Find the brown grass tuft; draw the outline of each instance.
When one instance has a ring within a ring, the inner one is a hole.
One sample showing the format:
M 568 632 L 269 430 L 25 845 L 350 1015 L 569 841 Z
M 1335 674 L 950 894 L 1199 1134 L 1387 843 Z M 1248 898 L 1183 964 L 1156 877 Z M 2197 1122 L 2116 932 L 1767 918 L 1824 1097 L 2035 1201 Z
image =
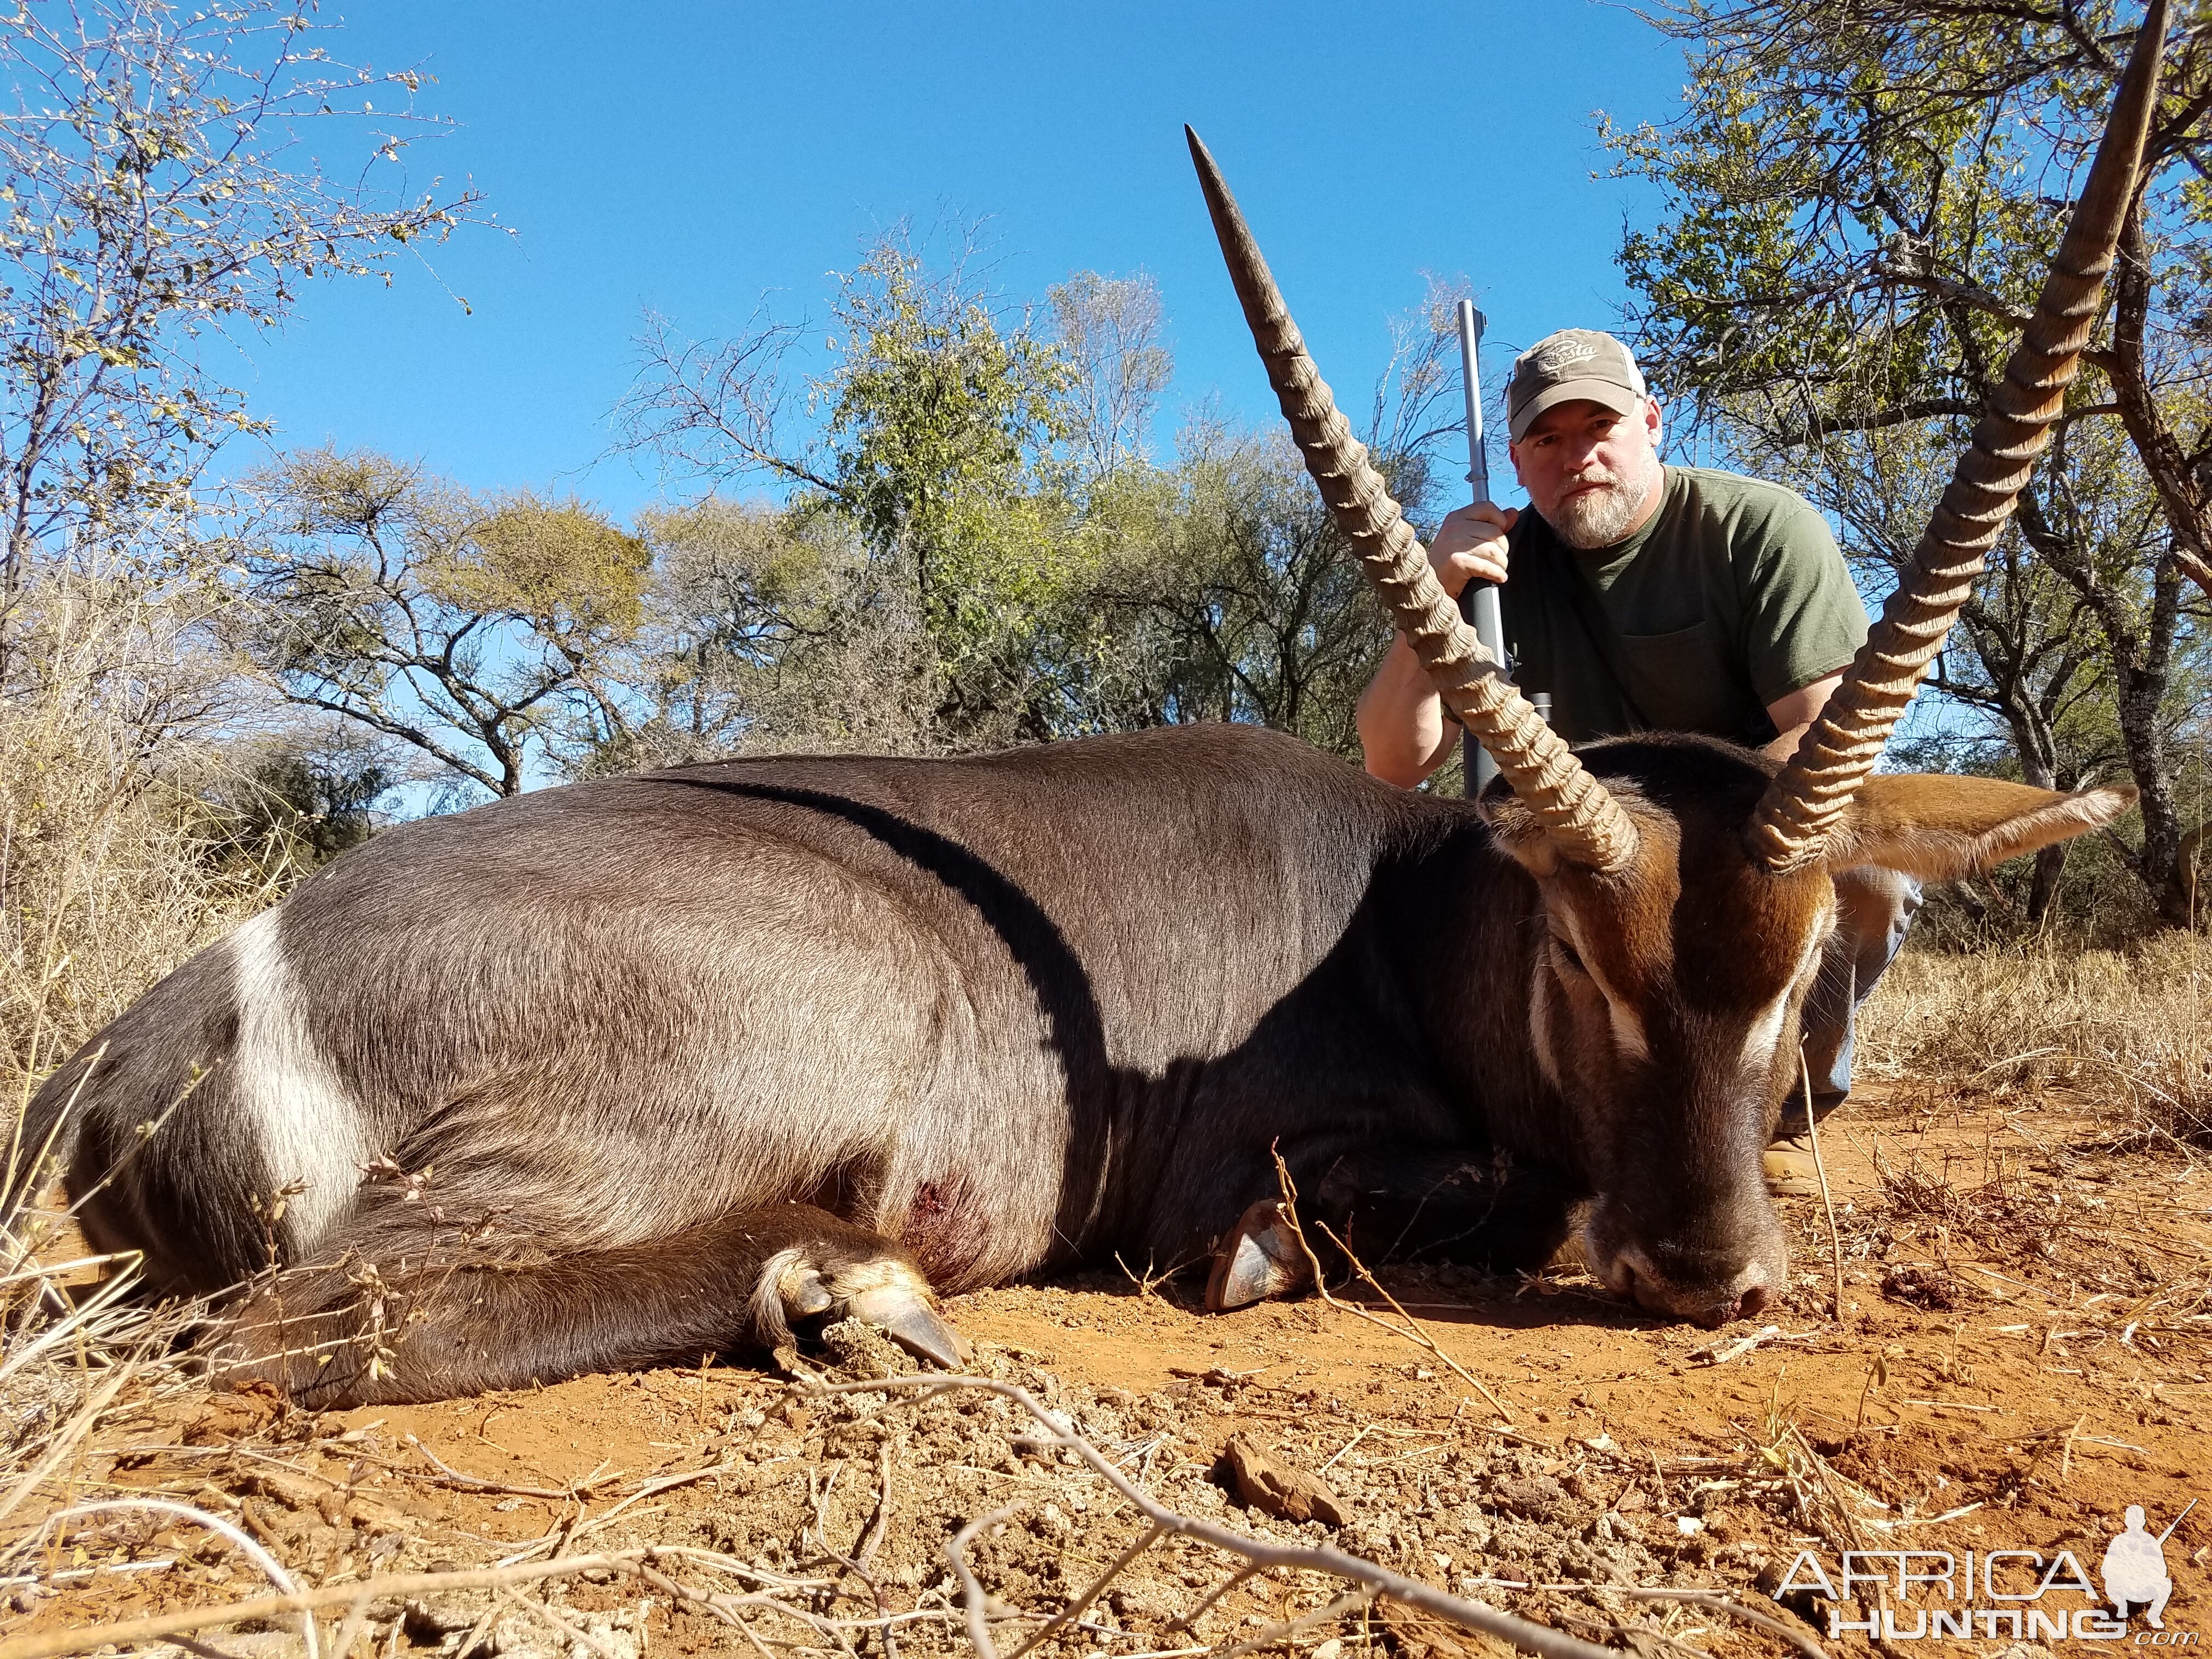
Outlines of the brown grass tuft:
M 222 745 L 252 732 L 256 704 L 216 636 L 213 612 L 222 603 L 204 586 L 126 572 L 48 572 L 17 611 L 0 715 L 0 1088 L 20 1103 L 45 1073 L 169 969 L 277 896 L 293 872 L 215 853 L 203 787 L 226 770 Z
M 1909 951 L 1893 964 L 1862 1013 L 1857 1036 L 1860 1068 L 1868 1076 L 1906 1077 L 1961 1091 L 2002 1094 L 2063 1088 L 2109 1114 L 2117 1135 L 2140 1143 L 2212 1145 L 2212 939 L 2169 932 L 2128 951 L 2074 950 L 2055 942 L 1971 955 Z

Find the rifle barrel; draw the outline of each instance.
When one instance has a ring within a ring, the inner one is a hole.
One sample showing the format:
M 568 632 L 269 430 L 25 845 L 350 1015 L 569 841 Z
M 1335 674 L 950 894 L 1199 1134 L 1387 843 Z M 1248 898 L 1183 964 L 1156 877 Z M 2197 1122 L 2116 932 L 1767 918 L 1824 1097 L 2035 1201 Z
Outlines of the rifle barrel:
M 1456 313 L 1462 359 L 1470 468 L 1468 477 L 1475 501 L 1488 501 L 1490 490 L 1482 420 L 1479 345 L 1486 320 L 1469 301 L 1461 300 Z M 1482 646 L 1503 669 L 1507 662 L 1503 635 L 1502 613 L 1496 584 L 1479 580 L 1470 583 L 1462 597 L 1462 612 L 1471 623 Z M 1468 793 L 1476 793 L 1497 774 L 1497 768 L 1488 753 L 1469 738 L 1463 750 L 1468 770 Z
M 2158 1535 L 2158 1543 L 2162 1546 L 2196 1505 L 2198 1500 L 2193 1498 L 2172 1523 Z

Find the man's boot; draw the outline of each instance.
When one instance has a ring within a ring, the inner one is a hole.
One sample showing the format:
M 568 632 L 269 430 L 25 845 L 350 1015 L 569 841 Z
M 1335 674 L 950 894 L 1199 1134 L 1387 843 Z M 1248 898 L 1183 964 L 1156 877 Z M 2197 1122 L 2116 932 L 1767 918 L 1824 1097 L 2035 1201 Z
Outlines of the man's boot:
M 1763 1153 L 1762 1161 L 1767 1189 L 1771 1195 L 1794 1197 L 1817 1196 L 1820 1191 L 1819 1170 L 1814 1152 L 1811 1131 L 1802 1130 L 1795 1133 L 1779 1135 Z

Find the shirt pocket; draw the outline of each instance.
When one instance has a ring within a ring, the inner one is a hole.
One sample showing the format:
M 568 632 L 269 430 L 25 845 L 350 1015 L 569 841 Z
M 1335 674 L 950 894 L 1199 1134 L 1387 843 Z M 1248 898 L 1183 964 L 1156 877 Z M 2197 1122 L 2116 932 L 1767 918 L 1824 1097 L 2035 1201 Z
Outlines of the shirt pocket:
M 1623 655 L 1623 679 L 1632 698 L 1653 730 L 1701 732 L 1741 741 L 1751 727 L 1756 711 L 1748 700 L 1749 693 L 1722 655 L 1720 633 L 1710 620 L 1658 635 L 1618 635 Z

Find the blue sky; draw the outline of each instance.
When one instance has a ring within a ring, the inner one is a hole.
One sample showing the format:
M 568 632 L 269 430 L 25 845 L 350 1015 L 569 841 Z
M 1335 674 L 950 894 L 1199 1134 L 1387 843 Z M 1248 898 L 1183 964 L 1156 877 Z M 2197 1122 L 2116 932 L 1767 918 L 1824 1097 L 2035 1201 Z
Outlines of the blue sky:
M 1357 7 L 1304 3 L 1073 7 L 704 4 L 643 6 L 395 1 L 349 11 L 325 45 L 348 61 L 429 72 L 419 106 L 457 124 L 409 152 L 416 183 L 470 181 L 512 234 L 468 231 L 393 282 L 316 283 L 282 334 L 250 343 L 245 390 L 283 446 L 369 447 L 421 460 L 469 485 L 576 488 L 625 518 L 663 489 L 628 459 L 605 460 L 608 410 L 634 378 L 632 338 L 647 307 L 696 335 L 738 331 L 765 293 L 782 314 L 822 316 L 832 270 L 850 267 L 878 232 L 903 217 L 987 216 L 1006 296 L 1030 298 L 1075 269 L 1150 272 L 1163 289 L 1179 373 L 1164 419 L 1216 391 L 1231 414 L 1274 418 L 1191 175 L 1181 125 L 1195 125 L 1236 189 L 1325 371 L 1357 410 L 1386 355 L 1385 319 L 1419 298 L 1424 270 L 1470 277 L 1491 322 L 1492 362 L 1555 326 L 1607 322 L 1622 293 L 1611 257 L 1625 216 L 1650 209 L 1630 185 L 1601 179 L 1593 111 L 1632 122 L 1667 117 L 1682 79 L 1679 52 L 1623 8 L 1572 0 Z M 325 161 L 349 173 L 357 158 L 332 143 Z

